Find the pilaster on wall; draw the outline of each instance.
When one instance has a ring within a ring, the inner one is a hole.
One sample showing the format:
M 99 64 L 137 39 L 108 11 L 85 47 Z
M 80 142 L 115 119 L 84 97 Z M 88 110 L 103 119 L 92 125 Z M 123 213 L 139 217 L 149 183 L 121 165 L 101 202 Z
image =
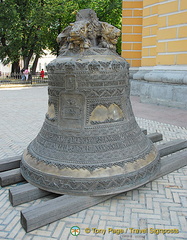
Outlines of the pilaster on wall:
M 183 65 L 187 64 L 187 0 L 159 0 L 158 13 L 159 13 L 158 18 L 157 46 L 157 50 L 156 65 Z
M 140 67 L 141 65 L 142 40 L 142 16 L 143 0 L 123 0 L 122 7 L 122 17 L 123 15 L 122 22 L 122 57 L 126 58 L 126 59 L 130 64 L 131 67 Z
M 142 61 L 141 66 L 155 66 L 156 64 L 156 56 L 157 48 L 156 50 L 157 44 L 157 29 L 158 13 L 158 9 L 159 1 L 157 0 L 144 0 L 143 3 L 143 18 L 142 37 Z

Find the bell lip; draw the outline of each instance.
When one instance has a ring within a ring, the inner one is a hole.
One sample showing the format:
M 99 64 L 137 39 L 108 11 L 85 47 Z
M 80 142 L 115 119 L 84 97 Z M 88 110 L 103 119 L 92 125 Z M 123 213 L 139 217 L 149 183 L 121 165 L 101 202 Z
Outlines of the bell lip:
M 140 178 L 138 178 L 139 181 L 132 183 L 128 185 L 124 185 L 120 187 L 114 187 L 106 189 L 84 190 L 77 190 L 73 189 L 65 190 L 62 187 L 59 191 L 56 186 L 56 190 L 55 188 L 55 184 L 54 182 L 52 187 L 46 186 L 47 185 L 41 183 L 39 184 L 31 178 L 28 178 L 25 173 L 27 171 L 32 171 L 35 175 L 40 174 L 41 174 L 41 171 L 39 171 L 30 166 L 22 159 L 20 166 L 22 176 L 30 183 L 38 188 L 43 190 L 61 195 L 65 194 L 79 196 L 102 196 L 107 195 L 118 194 L 135 189 L 153 180 L 158 173 L 160 169 L 161 165 L 160 164 L 160 156 L 159 151 L 155 159 L 149 164 L 144 167 L 138 171 L 134 171 L 134 173 L 140 174 L 140 172 L 145 171 L 147 172 L 144 178 L 140 180 Z M 46 173 L 44 173 L 43 176 L 51 178 L 56 178 L 62 181 L 66 179 L 69 179 L 69 177 L 58 177 L 54 175 Z M 77 179 L 76 177 L 77 182 L 75 183 L 79 183 L 80 180 L 84 180 L 83 184 L 87 183 L 92 180 L 97 180 L 95 179 L 90 179 L 92 178 L 87 179 L 81 178 Z M 105 180 L 112 180 L 112 178 L 106 177 L 102 177 L 104 178 L 100 178 L 100 180 L 101 184 L 105 182 Z M 149 167 L 155 167 L 155 168 L 154 172 L 150 175 L 149 176 L 149 172 L 150 169 L 145 169 Z M 116 176 L 116 178 L 119 178 L 126 175 L 125 174 Z M 27 165 L 27 170 L 25 172 L 24 168 L 26 168 L 24 165 Z M 154 166 L 149 166 L 152 165 Z M 73 179 L 72 177 L 71 180 Z
M 158 173 L 157 171 L 151 178 L 139 184 L 137 184 L 134 186 L 133 186 L 126 188 L 114 191 L 109 190 L 103 191 L 99 193 L 91 192 L 93 193 L 89 192 L 85 191 L 86 192 L 81 192 L 79 191 L 77 192 L 73 190 L 72 192 L 68 191 L 69 192 L 64 191 L 58 192 L 60 191 L 48 191 L 50 190 L 46 187 L 44 187 L 34 182 L 29 180 L 28 182 L 34 186 L 42 190 L 52 193 L 60 195 L 65 195 L 80 196 L 84 196 L 97 197 L 109 195 L 116 195 L 124 193 L 128 191 L 130 191 L 138 188 L 150 182 L 155 179 L 155 175 L 156 177 Z

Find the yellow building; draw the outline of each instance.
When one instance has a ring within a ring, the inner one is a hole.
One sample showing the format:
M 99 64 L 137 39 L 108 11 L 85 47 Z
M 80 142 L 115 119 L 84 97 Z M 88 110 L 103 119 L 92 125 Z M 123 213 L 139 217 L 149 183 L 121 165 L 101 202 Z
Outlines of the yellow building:
M 131 67 L 130 70 L 131 76 L 132 94 L 140 95 L 142 101 L 152 102 L 157 103 L 185 108 L 187 108 L 187 0 L 123 0 L 122 7 L 122 17 L 122 56 L 129 62 Z

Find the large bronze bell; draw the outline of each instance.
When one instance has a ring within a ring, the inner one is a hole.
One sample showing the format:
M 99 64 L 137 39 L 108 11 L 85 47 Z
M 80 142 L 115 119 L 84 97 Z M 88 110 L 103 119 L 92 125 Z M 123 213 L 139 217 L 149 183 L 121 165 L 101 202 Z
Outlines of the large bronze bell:
M 129 64 L 116 53 L 116 43 L 121 31 L 107 23 L 99 21 L 94 11 L 89 9 L 78 11 L 75 23 L 71 24 L 58 36 L 57 40 L 61 46 L 61 54 L 47 66 L 49 81 L 48 92 L 49 96 L 48 109 L 44 123 L 38 135 L 29 145 L 23 155 L 21 165 L 21 173 L 28 182 L 40 188 L 54 193 L 97 196 L 123 192 L 140 186 L 151 180 L 158 173 L 160 165 L 158 152 L 153 144 L 137 125 L 130 103 Z

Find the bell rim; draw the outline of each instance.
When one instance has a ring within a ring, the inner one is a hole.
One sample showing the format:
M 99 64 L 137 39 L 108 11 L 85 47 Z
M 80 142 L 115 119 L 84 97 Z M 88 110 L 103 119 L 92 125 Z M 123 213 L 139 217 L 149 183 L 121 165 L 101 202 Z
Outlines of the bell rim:
M 160 154 L 158 153 L 153 161 L 147 165 L 137 171 L 131 172 L 127 174 L 116 175 L 115 177 L 103 177 L 99 179 L 93 178 L 86 179 L 84 178 L 77 178 L 61 177 L 47 173 L 42 172 L 35 169 L 29 165 L 22 159 L 20 167 L 22 176 L 30 183 L 35 186 L 46 191 L 58 194 L 80 195 L 83 196 L 100 196 L 107 195 L 116 194 L 132 190 L 145 184 L 153 179 L 158 173 L 160 169 Z M 90 190 L 88 189 L 83 190 L 79 189 L 68 189 L 66 190 L 62 188 L 59 190 L 57 182 L 62 184 L 62 187 L 64 184 L 69 185 L 76 185 L 76 184 L 80 185 L 90 186 Z M 116 185 L 106 189 L 107 188 L 98 189 L 96 185 L 102 185 L 102 186 L 106 185 L 107 180 L 109 186 L 116 181 Z M 117 182 L 119 185 L 122 181 L 122 178 L 128 182 L 128 178 L 133 182 L 128 185 L 123 184 L 121 187 L 117 186 Z M 41 182 L 47 181 L 50 184 L 48 185 Z M 38 178 L 40 182 L 39 183 L 34 179 Z M 32 174 L 33 176 L 32 178 L 27 175 Z M 142 175 L 146 175 L 142 178 L 141 177 Z M 66 182 L 68 179 L 69 183 Z M 95 185 L 95 190 L 94 188 Z

